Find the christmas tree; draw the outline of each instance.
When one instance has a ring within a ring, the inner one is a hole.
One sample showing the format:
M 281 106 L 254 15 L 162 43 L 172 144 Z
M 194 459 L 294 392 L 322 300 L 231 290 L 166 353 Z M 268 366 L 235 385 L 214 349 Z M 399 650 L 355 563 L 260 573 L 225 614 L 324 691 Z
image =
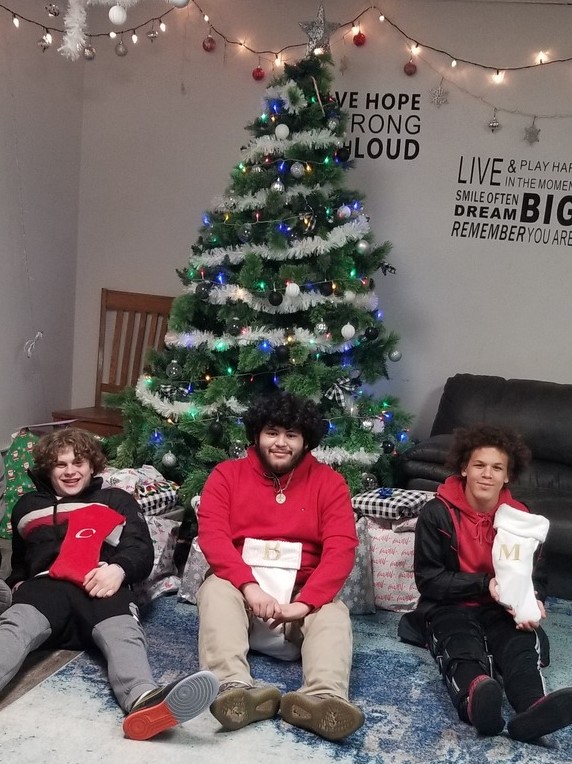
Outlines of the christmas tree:
M 390 244 L 375 245 L 360 194 L 344 187 L 345 173 L 351 164 L 344 138 L 347 117 L 331 93 L 331 58 L 313 53 L 274 78 L 265 92 L 263 111 L 247 128 L 252 135 L 222 197 L 205 214 L 187 266 L 177 272 L 186 289 L 174 302 L 164 351 L 149 358 L 148 371 L 122 400 L 126 431 L 112 445 L 116 446 L 114 464 L 120 467 L 151 463 L 167 477 L 181 483 L 180 501 L 188 508 L 214 466 L 222 460 L 243 455 L 246 444 L 241 416 L 253 399 L 278 387 L 320 401 L 329 431 L 314 455 L 343 473 L 353 493 L 392 483 L 392 461 L 407 441 L 409 418 L 392 397 L 379 399 L 365 391 L 362 382 L 370 385 L 388 374 L 387 361 L 400 359 L 396 335 L 385 329 L 372 274 L 394 272 L 387 260 Z

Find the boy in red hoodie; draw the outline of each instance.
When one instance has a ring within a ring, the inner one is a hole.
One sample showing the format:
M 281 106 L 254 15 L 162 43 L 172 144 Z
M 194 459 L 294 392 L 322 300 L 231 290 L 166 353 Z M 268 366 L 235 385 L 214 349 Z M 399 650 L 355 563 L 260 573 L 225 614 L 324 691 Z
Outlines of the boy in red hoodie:
M 438 488 L 436 498 L 425 505 L 418 518 L 415 541 L 415 580 L 421 596 L 417 609 L 401 618 L 398 635 L 405 641 L 428 646 L 435 659 L 460 719 L 474 726 L 481 735 L 497 735 L 504 729 L 505 721 L 502 715 L 502 687 L 495 677 L 501 675 L 506 695 L 516 714 L 508 723 L 508 733 L 513 739 L 529 742 L 572 723 L 572 687 L 546 694 L 540 667 L 548 665 L 548 640 L 538 621 L 515 622 L 514 611 L 500 603 L 492 553 L 495 535 L 494 518 L 501 504 L 526 513 L 529 509 L 512 497 L 506 484 L 521 473 L 530 459 L 529 449 L 516 433 L 492 426 L 484 425 L 457 431 L 447 463 L 455 473 Z M 545 617 L 546 582 L 539 548 L 536 552 L 532 580 L 541 618 Z

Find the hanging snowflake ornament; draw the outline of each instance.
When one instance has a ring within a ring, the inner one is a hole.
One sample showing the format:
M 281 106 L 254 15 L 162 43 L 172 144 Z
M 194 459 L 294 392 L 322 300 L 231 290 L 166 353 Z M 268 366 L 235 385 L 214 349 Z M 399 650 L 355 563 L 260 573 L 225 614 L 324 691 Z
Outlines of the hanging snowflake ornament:
M 448 103 L 448 91 L 442 88 L 442 81 L 439 86 L 435 88 L 430 90 L 431 102 L 437 107 Z
M 494 133 L 499 129 L 502 127 L 496 116 L 496 109 L 494 109 L 493 117 L 491 119 L 488 124 L 488 126 L 492 133 Z
M 535 142 L 539 142 L 539 137 L 540 129 L 535 126 L 536 117 L 534 117 L 532 123 L 529 127 L 525 128 L 525 133 L 524 140 L 530 145 L 534 144 Z
M 341 26 L 340 24 L 326 21 L 325 16 L 324 6 L 320 5 L 317 16 L 315 21 L 309 22 L 299 22 L 299 25 L 308 36 L 308 42 L 306 48 L 306 58 L 319 51 L 325 53 L 330 51 L 330 35 Z

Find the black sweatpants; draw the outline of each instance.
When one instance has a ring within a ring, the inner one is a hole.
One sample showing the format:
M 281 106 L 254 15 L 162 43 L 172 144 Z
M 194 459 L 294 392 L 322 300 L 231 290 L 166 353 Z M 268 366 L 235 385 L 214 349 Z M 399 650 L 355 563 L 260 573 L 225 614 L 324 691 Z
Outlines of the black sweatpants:
M 485 674 L 502 679 L 507 699 L 518 714 L 545 695 L 545 685 L 540 669 L 549 663 L 549 651 L 548 638 L 542 629 L 531 631 L 517 630 L 515 622 L 505 609 L 495 604 L 480 606 L 442 605 L 432 612 L 427 625 L 427 636 L 430 649 L 439 667 L 450 695 L 461 719 L 466 720 L 466 700 L 471 682 L 479 675 Z

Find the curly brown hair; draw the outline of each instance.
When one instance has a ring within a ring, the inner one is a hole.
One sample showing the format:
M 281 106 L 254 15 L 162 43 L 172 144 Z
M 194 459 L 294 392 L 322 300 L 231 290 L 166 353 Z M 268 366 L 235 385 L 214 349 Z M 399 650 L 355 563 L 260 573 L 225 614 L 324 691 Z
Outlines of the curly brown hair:
M 476 449 L 490 447 L 495 448 L 507 455 L 508 459 L 508 474 L 509 480 L 516 479 L 525 469 L 531 458 L 531 452 L 521 436 L 512 429 L 498 426 L 482 424 L 467 428 L 459 428 L 454 431 L 454 440 L 447 459 L 447 467 L 457 474 L 461 473 L 470 460 L 471 456 Z
M 83 458 L 89 462 L 95 475 L 104 469 L 106 462 L 106 458 L 99 443 L 92 433 L 76 428 L 59 429 L 44 436 L 34 445 L 32 453 L 36 468 L 42 477 L 49 480 L 52 470 L 58 461 L 59 455 L 62 451 L 71 448 L 77 458 Z

